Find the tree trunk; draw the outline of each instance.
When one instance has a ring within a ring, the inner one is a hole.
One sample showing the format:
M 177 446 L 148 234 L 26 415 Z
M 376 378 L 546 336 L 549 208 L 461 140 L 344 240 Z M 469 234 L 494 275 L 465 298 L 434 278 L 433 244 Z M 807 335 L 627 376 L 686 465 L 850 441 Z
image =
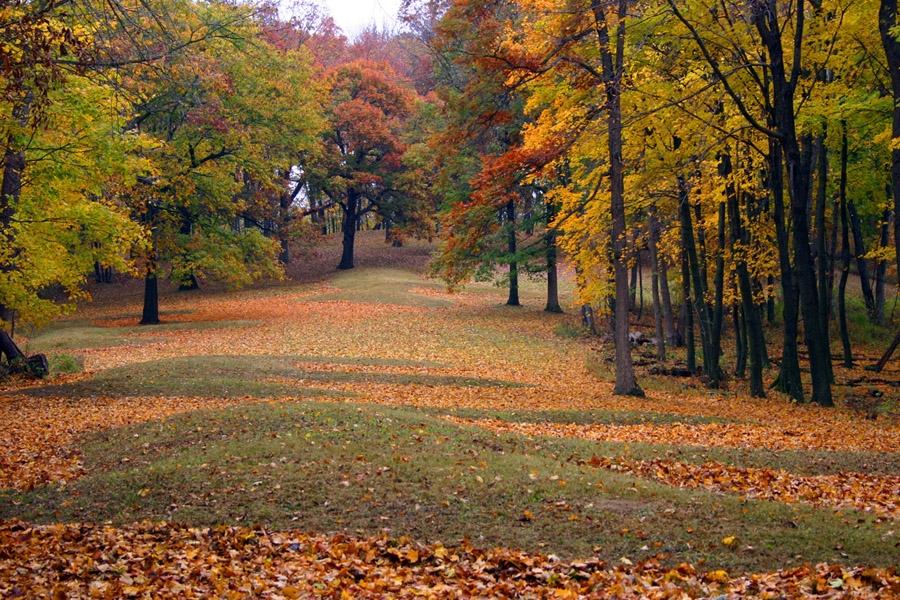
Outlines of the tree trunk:
M 891 344 L 880 359 L 874 369 L 877 372 L 881 372 L 891 358 L 897 347 L 900 346 L 900 330 L 896 335 Z
M 879 29 L 888 64 L 892 87 L 893 104 L 892 119 L 892 139 L 900 139 L 900 44 L 894 35 L 893 30 L 897 23 L 897 0 L 881 0 L 879 14 Z M 898 276 L 900 276 L 900 148 L 894 146 L 891 152 L 891 187 L 893 199 L 895 255 Z
M 22 178 L 26 164 L 24 150 L 18 147 L 18 143 L 14 136 L 10 135 L 7 139 L 3 157 L 2 176 L 0 183 L 0 244 L 7 245 L 13 245 L 11 226 L 15 206 L 20 198 L 22 186 Z M 19 126 L 23 127 L 27 124 L 31 111 L 33 96 L 29 93 L 22 101 L 14 106 L 11 112 L 12 118 Z M 0 300 L 0 322 L 12 323 L 13 311 Z M 0 264 L 0 271 L 5 272 L 12 270 L 12 264 Z
M 773 94 L 773 122 L 780 139 L 787 167 L 791 204 L 794 262 L 806 343 L 810 359 L 810 371 L 812 376 L 813 400 L 823 406 L 832 406 L 830 357 L 820 323 L 819 300 L 815 270 L 810 249 L 808 210 L 810 183 L 810 136 L 806 134 L 799 140 L 795 121 L 794 98 L 798 73 L 792 72 L 789 77 L 786 71 L 782 43 L 782 29 L 779 19 L 780 14 L 776 0 L 764 0 L 752 6 L 755 25 L 768 52 Z M 805 4 L 797 3 L 795 11 L 795 38 L 802 38 L 805 19 Z
M 742 379 L 746 373 L 746 367 L 747 357 L 745 329 L 742 316 L 742 310 L 736 303 L 732 307 L 732 318 L 735 337 L 736 354 L 735 365 L 735 376 Z
M 841 170 L 839 189 L 839 198 L 842 248 L 841 252 L 842 266 L 838 294 L 838 309 L 839 329 L 843 352 L 843 363 L 845 367 L 852 368 L 853 364 L 852 350 L 847 323 L 846 308 L 846 287 L 849 276 L 851 255 L 850 250 L 848 215 L 846 196 L 847 172 L 847 142 L 846 127 L 842 126 L 841 154 L 840 158 Z
M 508 299 L 506 304 L 510 306 L 520 306 L 519 291 L 518 268 L 518 263 L 516 259 L 517 247 L 516 214 L 516 205 L 511 199 L 506 205 L 506 225 L 508 229 L 507 233 L 508 251 L 510 258 L 508 266 L 509 270 L 509 292 Z
M 681 259 L 682 281 L 683 309 L 682 310 L 684 315 L 683 336 L 686 349 L 686 361 L 688 370 L 692 373 L 697 373 L 696 357 L 694 339 L 694 329 L 693 312 L 691 294 L 691 279 L 687 253 L 683 251 Z
M 885 321 L 886 284 L 885 279 L 887 272 L 887 260 L 879 259 L 876 263 L 874 272 L 875 286 L 875 311 L 874 315 L 875 323 L 883 325 Z M 880 233 L 879 248 L 884 248 L 888 246 L 891 211 L 887 208 L 882 215 L 882 221 L 880 229 Z
M 864 257 L 867 252 L 860 219 L 856 209 L 855 204 L 849 197 L 847 200 L 851 231 L 854 243 L 854 254 L 866 309 L 869 316 L 870 320 L 875 321 L 875 299 L 871 284 L 868 261 Z
M 683 177 L 679 175 L 679 209 L 681 228 L 682 247 L 687 256 L 687 262 L 689 267 L 693 301 L 700 325 L 701 343 L 704 365 L 704 371 L 709 387 L 717 387 L 721 378 L 721 373 L 719 365 L 719 348 L 714 341 L 719 339 L 714 333 L 715 325 L 711 309 L 704 298 L 705 294 L 701 267 L 694 240 L 693 226 L 686 182 Z
M 354 255 L 355 237 L 357 230 L 359 215 L 359 211 L 360 197 L 353 191 L 349 191 L 347 199 L 346 206 L 342 206 L 343 210 L 343 215 L 342 230 L 343 234 L 342 247 L 342 257 L 337 269 L 344 270 L 354 269 Z
M 156 218 L 158 213 L 158 208 L 151 203 L 148 207 L 147 220 L 150 227 L 151 242 L 145 277 L 142 318 L 139 324 L 143 325 L 155 325 L 160 323 L 159 310 L 158 275 L 158 247 Z
M 656 221 L 655 211 L 655 207 L 651 207 L 649 217 L 649 251 L 651 270 L 651 283 L 652 305 L 654 317 L 657 355 L 657 360 L 662 361 L 666 360 L 665 338 L 664 338 L 662 309 L 660 297 L 660 285 L 658 247 L 658 225 Z
M 644 302 L 643 273 L 643 264 L 641 258 L 641 250 L 636 247 L 636 255 L 638 274 L 638 298 L 637 317 L 637 321 L 640 322 L 643 316 Z
M 783 301 L 782 313 L 783 323 L 783 335 L 782 358 L 778 377 L 772 387 L 787 394 L 799 403 L 804 400 L 797 341 L 798 336 L 799 300 L 794 271 L 790 261 L 788 235 L 786 226 L 783 187 L 783 172 L 781 146 L 776 140 L 769 140 L 769 185 L 773 200 L 774 213 L 773 218 L 775 223 Z
M 820 327 L 824 337 L 823 342 L 826 354 L 830 358 L 826 362 L 830 381 L 834 382 L 834 377 L 831 363 L 830 326 L 829 312 L 830 299 L 828 295 L 828 279 L 829 261 L 827 256 L 825 206 L 827 191 L 828 158 L 825 144 L 826 134 L 824 133 L 818 136 L 816 146 L 818 150 L 817 155 L 817 190 L 815 206 L 816 248 L 817 281 L 819 297 L 819 315 Z
M 762 327 L 753 294 L 753 290 L 747 263 L 747 249 L 749 249 L 749 235 L 742 223 L 740 200 L 734 185 L 729 179 L 726 185 L 726 198 L 729 216 L 731 244 L 736 258 L 735 268 L 741 300 L 741 310 L 744 322 L 741 328 L 747 331 L 745 350 L 749 356 L 750 368 L 750 392 L 752 397 L 765 397 L 765 392 L 762 377 L 762 371 L 764 363 L 763 350 L 764 342 Z M 721 157 L 720 174 L 724 177 L 730 177 L 732 170 L 730 157 L 726 154 Z M 738 336 L 743 332 L 737 330 Z
M 629 296 L 629 306 L 631 310 L 636 309 L 637 305 L 638 268 L 638 256 L 636 256 L 635 261 L 631 267 L 630 273 Z
M 830 244 L 827 290 L 828 309 L 827 312 L 829 321 L 834 318 L 834 296 L 833 292 L 835 273 L 835 266 L 837 254 L 838 243 L 838 228 L 840 220 L 839 215 L 839 199 L 835 197 L 832 208 L 831 240 Z
M 724 316 L 723 298 L 724 294 L 724 259 L 726 206 L 724 202 L 720 202 L 718 208 L 717 227 L 718 249 L 716 260 L 716 270 L 714 280 L 714 301 L 712 319 L 712 329 L 710 343 L 710 351 L 714 359 L 715 370 L 708 374 L 710 387 L 719 387 L 723 374 L 720 366 L 721 348 L 721 340 Z
M 611 241 L 616 294 L 615 311 L 615 352 L 616 378 L 614 393 L 618 395 L 644 396 L 643 390 L 638 386 L 634 372 L 629 339 L 629 300 L 627 276 L 628 272 L 625 257 L 626 229 L 624 191 L 623 130 L 621 107 L 621 86 L 624 69 L 624 55 L 625 23 L 627 15 L 627 0 L 619 0 L 616 33 L 616 52 L 613 56 L 604 6 L 597 2 L 592 5 L 599 45 L 603 79 L 607 102 L 606 107 L 608 136 L 609 172 L 609 181 L 611 205 Z
M 669 284 L 668 269 L 666 262 L 663 256 L 658 256 L 659 275 L 660 277 L 659 281 L 661 296 L 663 316 L 663 325 L 667 343 L 673 346 L 681 346 L 683 342 L 675 325 L 675 319 L 673 309 Z
M 11 363 L 15 361 L 24 361 L 26 358 L 24 354 L 8 333 L 0 328 L 0 358 L 6 356 L 7 363 Z
M 558 282 L 558 270 L 557 247 L 556 243 L 557 233 L 550 225 L 555 215 L 555 206 L 548 202 L 546 206 L 547 218 L 547 228 L 545 236 L 546 250 L 547 276 L 547 302 L 545 307 L 545 311 L 551 313 L 562 313 L 563 311 L 559 303 Z

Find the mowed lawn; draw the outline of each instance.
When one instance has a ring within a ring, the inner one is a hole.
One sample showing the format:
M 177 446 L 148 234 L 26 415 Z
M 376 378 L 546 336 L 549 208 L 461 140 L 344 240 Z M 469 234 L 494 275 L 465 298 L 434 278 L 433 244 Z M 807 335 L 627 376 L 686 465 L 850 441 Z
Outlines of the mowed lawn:
M 570 559 L 597 557 L 612 563 L 635 563 L 655 555 L 669 565 L 684 562 L 733 573 L 771 571 L 810 562 L 891 567 L 898 558 L 897 497 L 900 492 L 900 428 L 889 404 L 868 417 L 846 408 L 830 410 L 790 405 L 782 396 L 756 401 L 743 396 L 741 381 L 715 394 L 695 380 L 656 378 L 641 370 L 646 399 L 612 397 L 608 374 L 609 344 L 581 333 L 567 293 L 569 315 L 545 315 L 540 281 L 525 283 L 523 308 L 503 307 L 503 290 L 481 283 L 453 296 L 422 275 L 416 247 L 401 250 L 400 269 L 372 260 L 353 271 L 255 290 L 168 294 L 163 301 L 163 326 L 135 327 L 139 297 L 87 306 L 73 317 L 29 337 L 29 350 L 50 353 L 57 374 L 39 386 L 6 388 L 0 401 L 4 429 L 0 434 L 0 518 L 42 523 L 73 522 L 126 524 L 147 519 L 199 526 L 226 524 L 366 537 L 381 534 L 452 545 L 466 539 L 479 548 L 503 546 Z M 896 365 L 884 376 L 897 378 Z

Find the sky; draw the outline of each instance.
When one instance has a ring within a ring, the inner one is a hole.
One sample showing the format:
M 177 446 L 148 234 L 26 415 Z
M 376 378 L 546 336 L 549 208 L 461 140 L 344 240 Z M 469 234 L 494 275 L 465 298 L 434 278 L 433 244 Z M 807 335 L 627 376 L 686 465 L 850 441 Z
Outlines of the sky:
M 338 26 L 351 38 L 367 26 L 374 23 L 380 27 L 385 26 L 393 29 L 396 25 L 396 17 L 402 0 L 319 0 L 320 4 L 329 10 Z

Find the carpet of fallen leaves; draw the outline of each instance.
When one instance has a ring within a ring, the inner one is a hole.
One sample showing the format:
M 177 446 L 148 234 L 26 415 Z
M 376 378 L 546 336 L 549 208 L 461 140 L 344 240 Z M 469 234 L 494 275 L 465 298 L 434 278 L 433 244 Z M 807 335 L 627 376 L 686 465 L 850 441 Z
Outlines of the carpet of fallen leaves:
M 710 461 L 702 464 L 694 464 L 665 459 L 643 460 L 614 459 L 594 456 L 587 464 L 596 467 L 648 477 L 672 485 L 689 488 L 702 488 L 754 498 L 790 503 L 803 502 L 819 506 L 838 508 L 852 508 L 892 518 L 900 518 L 900 475 L 878 475 L 848 472 L 831 475 L 801 476 L 777 469 L 738 467 Z M 464 419 L 447 415 L 446 420 L 463 425 L 473 425 L 501 433 L 516 433 L 530 436 L 579 437 L 598 440 L 654 442 L 659 439 L 648 435 L 634 435 L 634 431 L 645 432 L 649 426 L 620 426 L 518 423 L 489 419 Z M 695 437 L 686 436 L 684 444 L 717 445 L 701 442 Z M 678 429 L 688 426 L 676 424 L 665 428 Z
M 454 376 L 509 381 L 521 387 L 316 381 L 316 388 L 354 393 L 351 401 L 452 409 L 528 410 L 581 409 L 715 417 L 726 422 L 615 425 L 541 424 L 456 420 L 458 424 L 529 435 L 567 436 L 595 440 L 714 447 L 895 452 L 900 448 L 900 423 L 895 419 L 868 420 L 843 406 L 832 410 L 793 404 L 774 394 L 766 400 L 750 399 L 738 391 L 712 393 L 690 383 L 675 391 L 651 391 L 644 399 L 613 397 L 610 383 L 597 378 L 585 363 L 585 355 L 606 351 L 594 341 L 559 337 L 554 330 L 569 317 L 542 314 L 539 304 L 523 310 L 501 309 L 502 294 L 496 290 L 448 294 L 412 276 L 403 303 L 354 298 L 335 281 L 232 293 L 173 294 L 163 299 L 164 320 L 186 329 L 131 329 L 141 310 L 136 296 L 123 301 L 115 296 L 81 311 L 77 317 L 113 332 L 115 342 L 65 350 L 83 358 L 88 377 L 101 370 L 158 359 L 196 355 L 294 355 L 320 358 L 302 366 L 306 370 Z M 293 597 L 314 595 L 377 596 L 572 596 L 591 593 L 598 596 L 667 598 L 727 595 L 734 597 L 898 597 L 898 580 L 893 572 L 820 565 L 736 579 L 721 571 L 702 573 L 686 565 L 668 571 L 655 563 L 605 565 L 593 562 L 563 564 L 550 558 L 497 549 L 481 552 L 468 547 L 419 546 L 408 540 L 328 538 L 230 528 L 199 530 L 157 525 L 137 525 L 121 528 L 66 525 L 39 527 L 13 522 L 0 524 L 0 596 L 102 597 Z M 20 382 L 0 391 L 0 488 L 25 489 L 78 477 L 84 470 L 76 443 L 85 432 L 164 418 L 175 414 L 259 399 L 98 397 L 86 399 L 33 398 L 18 392 L 31 385 Z M 646 461 L 596 458 L 588 463 L 682 487 L 701 488 L 763 499 L 869 511 L 888 519 L 897 518 L 900 477 L 859 472 L 805 477 L 774 469 L 744 468 L 716 463 L 690 464 L 666 459 Z M 339 359 L 363 357 L 398 361 L 384 366 L 347 364 Z M 839 377 L 866 378 L 864 371 L 845 373 L 837 367 Z
M 236 401 L 213 398 L 147 398 L 101 399 L 91 400 L 59 398 L 19 398 L 14 401 L 0 403 L 0 418 L 6 423 L 20 423 L 16 425 L 4 427 L 0 434 L 0 488 L 27 490 L 49 482 L 63 483 L 76 478 L 84 472 L 80 454 L 74 444 L 79 435 L 89 432 L 159 419 L 172 415 L 204 409 L 224 407 Z
M 892 569 L 852 568 L 823 564 L 734 578 L 722 570 L 702 572 L 687 564 L 665 569 L 654 559 L 636 565 L 624 557 L 614 566 L 599 561 L 563 562 L 552 557 L 502 549 L 478 550 L 464 542 L 458 546 L 424 545 L 405 539 L 308 536 L 299 532 L 224 527 L 197 529 L 164 524 L 137 524 L 125 527 L 74 525 L 33 526 L 15 521 L 0 524 L 0 594 L 4 597 L 97 598 L 139 597 L 144 598 L 288 598 L 311 597 L 354 598 L 485 598 L 508 597 L 560 598 L 719 598 L 897 598 L 900 582 Z

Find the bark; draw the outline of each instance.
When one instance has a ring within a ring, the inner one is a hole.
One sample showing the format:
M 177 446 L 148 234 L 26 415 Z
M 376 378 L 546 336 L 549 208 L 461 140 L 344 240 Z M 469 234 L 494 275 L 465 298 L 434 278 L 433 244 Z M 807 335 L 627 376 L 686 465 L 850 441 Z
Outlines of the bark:
M 717 387 L 724 376 L 719 365 L 721 354 L 721 342 L 724 314 L 723 298 L 724 292 L 724 260 L 726 204 L 721 202 L 718 208 L 717 226 L 718 250 L 716 260 L 716 270 L 714 280 L 714 300 L 712 318 L 712 329 L 710 343 L 710 352 L 714 359 L 715 370 L 708 374 L 711 387 Z
M 769 55 L 769 68 L 773 94 L 772 117 L 784 154 L 788 175 L 788 186 L 791 196 L 792 229 L 794 262 L 806 343 L 810 359 L 810 370 L 812 378 L 812 400 L 823 406 L 832 406 L 830 358 L 820 322 L 819 299 L 815 272 L 810 247 L 808 213 L 810 177 L 810 135 L 798 136 L 795 120 L 794 96 L 800 72 L 800 62 L 795 62 L 791 74 L 786 73 L 782 43 L 782 31 L 777 0 L 761 0 L 752 7 L 755 24 Z M 802 40 L 805 18 L 805 3 L 797 3 L 794 21 L 794 41 Z
M 897 25 L 897 0 L 881 0 L 879 12 L 879 29 L 889 69 L 891 80 L 893 101 L 892 124 L 892 136 L 894 140 L 900 138 L 900 44 L 891 31 Z M 900 148 L 894 147 L 891 153 L 891 187 L 893 199 L 895 255 L 898 276 L 900 276 Z
M 506 304 L 510 306 L 520 306 L 518 272 L 518 263 L 515 257 L 517 250 L 516 211 L 516 207 L 514 201 L 509 201 L 505 206 L 508 232 L 507 233 L 508 252 L 511 258 L 508 265 L 509 271 L 509 292 L 508 299 Z
M 0 358 L 6 356 L 7 363 L 11 363 L 15 361 L 24 361 L 26 357 L 25 356 L 13 339 L 7 332 L 0 330 Z
M 141 325 L 155 325 L 160 323 L 159 313 L 158 270 L 158 254 L 157 225 L 156 221 L 158 209 L 151 204 L 148 208 L 147 220 L 150 226 L 151 240 L 150 251 L 146 268 Z
M 641 253 L 640 249 L 636 249 L 637 272 L 638 292 L 637 317 L 638 323 L 642 319 L 644 306 L 643 270 L 643 263 L 641 259 Z
M 834 318 L 834 296 L 833 292 L 835 273 L 835 266 L 838 244 L 838 228 L 840 219 L 839 216 L 839 201 L 836 197 L 833 202 L 832 211 L 831 239 L 830 244 L 827 290 L 828 309 L 827 312 L 829 320 Z
M 658 244 L 658 225 L 655 213 L 655 208 L 651 206 L 649 217 L 649 251 L 651 271 L 651 283 L 652 305 L 654 317 L 657 357 L 659 361 L 666 361 L 666 352 L 663 325 L 662 305 L 660 297 L 660 286 Z
M 816 249 L 817 281 L 819 296 L 819 315 L 820 327 L 824 337 L 823 342 L 827 356 L 831 357 L 830 335 L 829 328 L 830 324 L 829 313 L 828 279 L 829 263 L 826 245 L 826 230 L 825 207 L 827 191 L 827 149 L 825 145 L 825 132 L 818 137 L 816 145 L 818 149 L 817 156 L 818 163 L 817 188 L 815 207 Z M 829 373 L 830 382 L 835 381 L 830 358 L 826 363 Z
M 886 283 L 885 279 L 887 272 L 887 260 L 878 260 L 876 264 L 874 276 L 875 282 L 875 310 L 874 317 L 877 324 L 883 325 L 885 322 Z M 880 239 L 879 247 L 883 248 L 887 247 L 889 240 L 889 233 L 891 214 L 890 210 L 885 210 L 882 215 L 882 220 L 880 230 Z
M 634 309 L 637 305 L 637 297 L 638 275 L 638 257 L 636 257 L 634 263 L 631 267 L 630 273 L 629 296 L 629 308 Z
M 776 304 L 774 295 L 770 293 L 766 302 L 766 317 L 767 321 L 770 325 L 775 323 L 776 317 Z M 774 287 L 774 277 L 768 276 L 767 281 L 770 290 Z
M 341 206 L 343 210 L 342 233 L 343 233 L 342 246 L 342 255 L 341 260 L 337 268 L 341 270 L 348 270 L 354 268 L 355 236 L 358 228 L 359 220 L 360 198 L 356 192 L 352 190 L 348 193 L 346 204 Z
M 545 236 L 546 252 L 547 274 L 547 302 L 545 307 L 545 311 L 551 313 L 562 313 L 563 311 L 559 303 L 558 282 L 558 266 L 557 247 L 556 243 L 557 231 L 549 226 L 555 215 L 555 208 L 552 203 L 547 203 L 546 211 L 547 213 L 547 230 Z
M 900 344 L 900 331 L 898 331 L 891 344 L 880 359 L 874 369 L 877 372 L 881 372 L 884 368 Z
M 159 310 L 158 277 L 154 267 L 148 267 L 145 277 L 142 317 L 140 323 L 142 325 L 155 325 L 160 323 Z
M 712 308 L 707 303 L 705 299 L 705 288 L 701 271 L 701 266 L 696 247 L 687 186 L 683 177 L 679 175 L 679 209 L 681 229 L 682 247 L 687 256 L 687 263 L 690 276 L 693 297 L 692 298 L 700 325 L 701 343 L 704 365 L 704 370 L 709 387 L 717 387 L 721 378 L 721 371 L 719 365 L 719 359 L 720 353 L 718 345 L 719 336 L 714 333 L 716 326 Z M 721 325 L 721 317 L 719 317 L 719 328 Z
M 616 294 L 615 311 L 615 352 L 616 378 L 614 393 L 618 395 L 644 396 L 643 390 L 638 386 L 634 372 L 629 339 L 627 265 L 625 261 L 626 226 L 625 219 L 623 147 L 623 128 L 621 106 L 621 86 L 624 66 L 625 25 L 627 14 L 627 0 L 619 0 L 615 42 L 615 57 L 610 46 L 610 37 L 605 14 L 605 3 L 594 1 L 592 6 L 599 46 L 606 103 L 609 164 L 609 182 L 611 205 L 611 241 Z
M 854 245 L 854 256 L 856 263 L 866 309 L 870 319 L 874 321 L 875 315 L 875 299 L 871 283 L 868 260 L 863 257 L 867 252 L 860 219 L 853 201 L 849 197 L 846 201 L 847 205 Z
M 846 311 L 846 287 L 849 276 L 851 255 L 850 250 L 848 215 L 846 196 L 847 172 L 847 141 L 846 128 L 844 127 L 842 132 L 841 155 L 840 159 L 841 167 L 841 172 L 839 188 L 839 198 L 842 248 L 841 253 L 842 265 L 838 293 L 838 311 L 839 329 L 843 353 L 843 365 L 850 369 L 853 365 L 852 349 L 848 329 Z
M 676 327 L 672 304 L 668 273 L 668 268 L 665 260 L 662 256 L 658 256 L 659 276 L 659 282 L 661 295 L 662 307 L 663 324 L 667 343 L 673 346 L 679 346 L 683 343 Z
M 682 284 L 683 306 L 682 310 L 684 314 L 684 341 L 686 348 L 686 357 L 687 367 L 692 373 L 696 373 L 697 369 L 694 339 L 694 329 L 693 312 L 691 294 L 691 280 L 687 254 L 686 252 L 682 252 L 681 264 L 682 274 Z
M 745 330 L 742 315 L 742 309 L 736 304 L 732 306 L 732 317 L 736 348 L 735 376 L 741 378 L 745 377 L 747 357 Z
M 775 223 L 783 302 L 782 314 L 783 322 L 783 335 L 782 358 L 779 374 L 773 386 L 799 402 L 804 400 L 803 386 L 801 380 L 797 340 L 798 336 L 798 317 L 799 303 L 795 277 L 789 254 L 789 243 L 785 220 L 782 156 L 780 144 L 774 140 L 769 141 L 769 186 L 773 201 L 774 214 L 773 219 Z
M 726 183 L 726 197 L 729 217 L 731 242 L 735 257 L 735 267 L 741 302 L 741 311 L 744 323 L 740 325 L 741 330 L 735 328 L 739 336 L 746 329 L 745 350 L 749 356 L 750 368 L 750 392 L 752 397 L 765 397 L 762 375 L 762 370 L 764 365 L 763 348 L 765 344 L 760 320 L 754 299 L 752 285 L 747 262 L 747 251 L 749 247 L 749 235 L 742 223 L 740 200 L 733 183 Z M 732 169 L 729 155 L 723 155 L 719 173 L 725 177 L 730 176 Z M 735 318 L 736 322 L 742 320 Z
M 19 148 L 13 134 L 6 139 L 6 146 L 4 150 L 2 180 L 0 184 L 0 244 L 12 244 L 11 230 L 10 230 L 15 208 L 21 194 L 23 174 L 26 166 L 24 149 Z M 29 93 L 22 101 L 14 106 L 11 113 L 13 119 L 21 128 L 27 124 L 31 111 L 33 96 Z M 14 318 L 13 311 L 0 300 L 0 322 L 11 323 Z M 0 271 L 9 272 L 12 268 L 12 264 L 0 264 Z

